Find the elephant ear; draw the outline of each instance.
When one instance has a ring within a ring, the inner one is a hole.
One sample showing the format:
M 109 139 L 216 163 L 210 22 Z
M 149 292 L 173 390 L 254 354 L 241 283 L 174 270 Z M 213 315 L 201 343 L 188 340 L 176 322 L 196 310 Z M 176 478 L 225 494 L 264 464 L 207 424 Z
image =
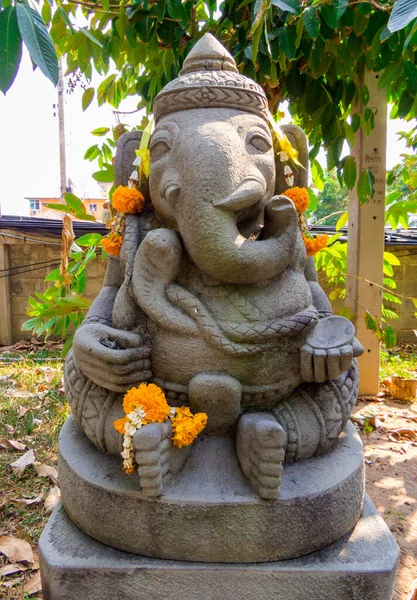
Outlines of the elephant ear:
M 308 187 L 308 152 L 307 139 L 305 134 L 300 127 L 293 125 L 283 125 L 279 127 L 287 137 L 292 145 L 298 152 L 298 159 L 302 166 L 295 165 L 291 164 L 294 174 L 294 186 L 299 187 Z M 289 187 L 284 178 L 284 165 L 289 163 L 284 163 L 280 161 L 279 156 L 276 157 L 276 179 L 275 194 L 278 195 L 282 194 Z
M 142 192 L 145 197 L 145 206 L 143 212 L 137 215 L 126 215 L 124 233 L 124 239 L 121 251 L 121 261 L 124 268 L 125 278 L 125 282 L 129 281 L 132 273 L 133 263 L 137 250 L 147 233 L 152 227 L 152 223 L 154 212 L 150 197 L 148 183 Z M 115 186 L 123 185 L 127 185 L 131 174 L 135 167 L 133 164 L 136 158 L 136 151 L 139 147 L 142 135 L 142 131 L 135 130 L 122 135 L 117 142 L 114 168 L 115 174 Z

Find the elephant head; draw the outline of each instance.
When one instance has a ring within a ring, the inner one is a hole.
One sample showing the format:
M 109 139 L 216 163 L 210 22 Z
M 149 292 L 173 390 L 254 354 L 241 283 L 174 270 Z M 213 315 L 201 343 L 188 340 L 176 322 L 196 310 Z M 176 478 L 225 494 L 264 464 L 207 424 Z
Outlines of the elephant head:
M 157 125 L 151 139 L 150 193 L 154 207 L 180 233 L 189 256 L 201 270 L 216 280 L 231 283 L 253 283 L 273 277 L 286 266 L 291 258 L 297 236 L 297 215 L 293 205 L 287 198 L 273 198 L 275 186 L 275 164 L 272 140 L 266 113 L 266 99 L 262 90 L 256 83 L 237 73 L 233 59 L 213 37 L 207 33 L 188 55 L 179 78 L 164 88 L 157 98 L 154 107 Z

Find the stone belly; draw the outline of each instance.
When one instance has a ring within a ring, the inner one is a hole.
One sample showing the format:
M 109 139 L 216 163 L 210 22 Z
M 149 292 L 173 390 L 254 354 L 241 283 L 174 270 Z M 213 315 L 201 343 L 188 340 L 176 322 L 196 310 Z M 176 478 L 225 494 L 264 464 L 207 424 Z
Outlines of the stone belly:
M 280 340 L 273 344 L 269 350 L 254 354 L 238 355 L 226 352 L 198 336 L 188 336 L 161 329 L 152 323 L 148 323 L 152 341 L 152 368 L 155 378 L 161 382 L 187 386 L 191 378 L 200 373 L 221 373 L 231 375 L 240 381 L 244 388 L 250 387 L 252 393 L 262 392 L 256 389 L 261 387 L 268 391 L 274 391 L 274 397 L 283 396 L 294 389 L 301 383 L 299 350 L 305 339 L 307 333 Z

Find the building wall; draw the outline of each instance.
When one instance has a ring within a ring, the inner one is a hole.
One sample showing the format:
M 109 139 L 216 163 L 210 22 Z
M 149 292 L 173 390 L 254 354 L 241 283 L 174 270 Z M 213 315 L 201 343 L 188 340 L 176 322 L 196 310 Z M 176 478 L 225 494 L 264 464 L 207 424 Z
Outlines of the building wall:
M 57 238 L 46 239 L 41 237 L 38 242 L 34 242 L 19 240 L 13 238 L 3 238 L 0 234 L 0 269 L 15 267 L 30 271 L 23 274 L 11 274 L 9 278 L 0 278 L 0 344 L 5 344 L 32 337 L 30 332 L 21 331 L 21 324 L 30 317 L 25 314 L 28 296 L 45 290 L 48 284 L 44 282 L 45 275 L 54 267 L 44 267 L 38 268 L 26 266 L 31 264 L 54 259 L 59 265 L 60 257 L 60 247 Z M 417 297 L 417 247 L 392 247 L 388 249 L 401 259 L 401 267 L 394 267 L 394 278 L 397 283 L 397 293 L 408 296 Z M 401 340 L 411 342 L 417 341 L 414 331 L 417 327 L 417 321 L 414 316 L 415 309 L 413 303 L 410 299 L 403 299 L 403 304 L 393 306 L 400 318 L 392 322 Z M 87 286 L 85 295 L 92 301 L 100 290 L 107 263 L 99 258 L 88 265 L 87 274 Z M 320 276 L 322 285 L 326 292 L 330 292 Z M 7 243 L 1 243 L 6 239 Z M 7 302 L 8 293 L 10 297 Z
M 7 258 L 8 268 L 20 267 L 18 271 L 28 271 L 21 274 L 13 274 L 19 272 L 12 269 L 8 278 L 9 307 L 6 311 L 8 303 L 4 302 L 4 311 L 0 305 L 0 320 L 8 319 L 10 323 L 11 340 L 2 339 L 0 335 L 0 344 L 6 344 L 31 337 L 31 331 L 21 331 L 21 324 L 30 317 L 26 313 L 28 297 L 36 292 L 42 293 L 51 283 L 43 281 L 48 272 L 60 265 L 60 246 L 56 238 L 52 238 L 45 243 L 31 242 L 22 243 L 22 241 L 9 238 L 7 244 L 2 244 L 0 235 L 0 249 Z M 97 258 L 87 266 L 87 284 L 85 295 L 91 302 L 100 291 L 107 263 L 100 258 Z M 56 259 L 56 266 L 40 266 L 33 264 Z M 7 329 L 5 325 L 0 328 L 0 334 Z

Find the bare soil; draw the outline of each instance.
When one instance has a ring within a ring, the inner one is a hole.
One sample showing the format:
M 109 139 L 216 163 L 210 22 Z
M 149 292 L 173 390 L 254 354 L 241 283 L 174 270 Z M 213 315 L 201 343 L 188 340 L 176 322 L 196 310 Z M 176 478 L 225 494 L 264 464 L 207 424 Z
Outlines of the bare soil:
M 360 399 L 353 415 L 353 419 L 364 420 L 365 431 L 373 423 L 377 426 L 369 433 L 364 433 L 362 423 L 356 423 L 364 446 L 366 466 L 366 490 L 398 542 L 401 552 L 394 592 L 393 600 L 417 600 L 417 403 L 408 403 L 389 398 L 375 398 L 368 400 Z M 399 428 L 404 430 L 402 434 L 391 433 Z

